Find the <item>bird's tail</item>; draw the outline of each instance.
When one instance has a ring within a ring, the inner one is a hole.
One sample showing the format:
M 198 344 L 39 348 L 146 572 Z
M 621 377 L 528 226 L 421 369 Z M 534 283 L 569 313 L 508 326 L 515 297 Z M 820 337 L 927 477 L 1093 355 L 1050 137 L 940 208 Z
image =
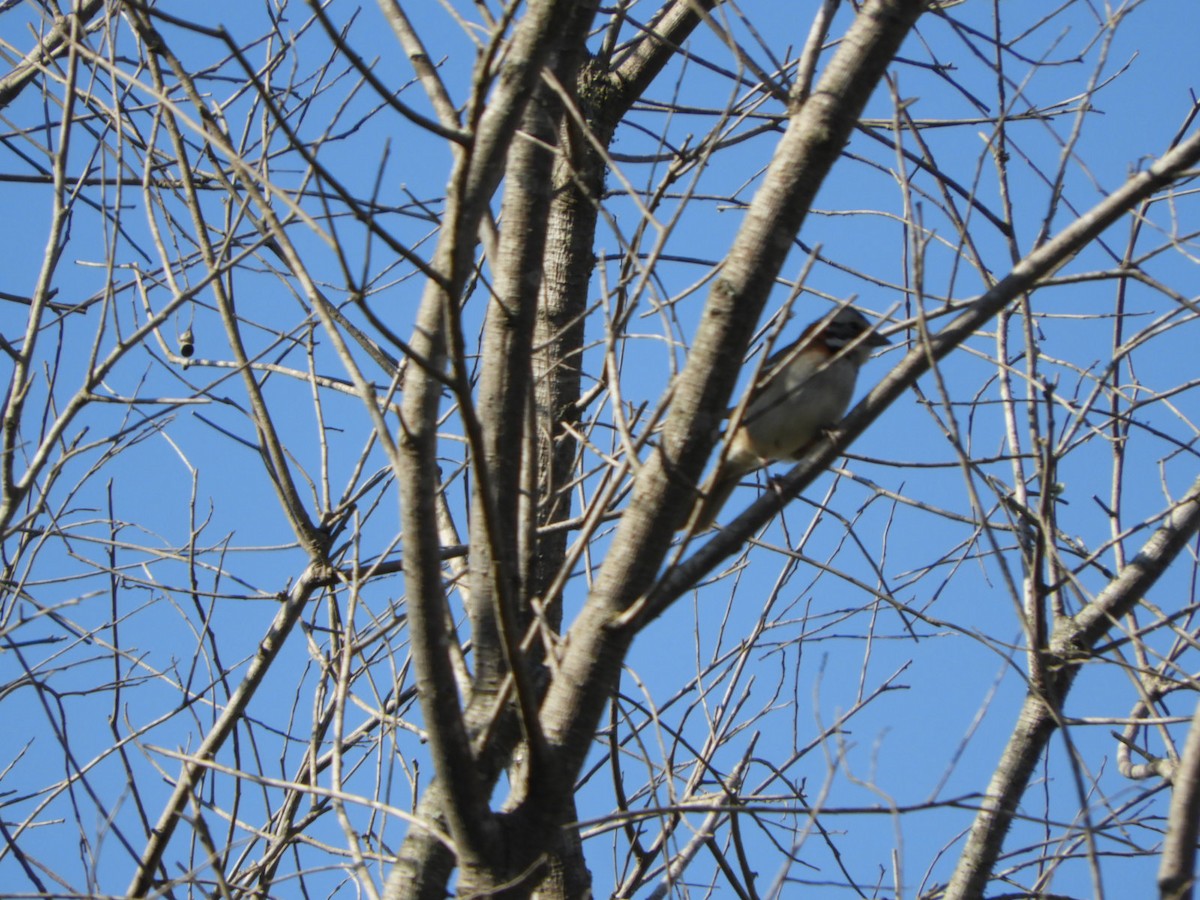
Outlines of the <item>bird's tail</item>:
M 722 467 L 706 485 L 693 510 L 684 528 L 694 534 L 702 533 L 712 527 L 716 517 L 745 473 L 741 468 L 729 469 Z

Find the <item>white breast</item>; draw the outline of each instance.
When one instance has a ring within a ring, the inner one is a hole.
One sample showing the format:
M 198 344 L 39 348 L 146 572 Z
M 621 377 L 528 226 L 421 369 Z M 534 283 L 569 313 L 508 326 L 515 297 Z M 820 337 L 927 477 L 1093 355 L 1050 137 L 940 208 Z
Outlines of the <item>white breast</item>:
M 795 459 L 809 442 L 821 431 L 837 423 L 845 413 L 853 394 L 858 368 L 849 358 L 841 358 L 813 375 L 811 366 L 791 364 L 780 371 L 750 404 L 743 423 L 747 448 L 763 459 Z

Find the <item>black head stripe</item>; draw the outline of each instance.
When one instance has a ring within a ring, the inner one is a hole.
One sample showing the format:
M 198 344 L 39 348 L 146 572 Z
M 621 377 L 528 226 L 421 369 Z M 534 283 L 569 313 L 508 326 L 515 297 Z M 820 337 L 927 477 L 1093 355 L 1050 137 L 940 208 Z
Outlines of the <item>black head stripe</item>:
M 827 345 L 832 348 L 839 349 L 851 343 L 869 329 L 868 323 L 858 314 L 852 311 L 844 310 L 826 327 L 825 338 Z M 851 315 L 845 315 L 848 311 Z

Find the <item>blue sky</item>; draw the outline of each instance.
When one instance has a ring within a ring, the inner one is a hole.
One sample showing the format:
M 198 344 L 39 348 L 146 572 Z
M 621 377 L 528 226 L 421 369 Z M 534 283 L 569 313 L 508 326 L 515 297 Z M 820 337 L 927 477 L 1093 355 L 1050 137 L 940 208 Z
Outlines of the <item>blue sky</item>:
M 886 811 L 983 791 L 1025 692 L 1021 631 L 999 560 L 1019 579 L 1019 558 L 1004 531 L 999 555 L 977 533 L 958 460 L 939 423 L 953 413 L 972 456 L 988 459 L 971 474 L 988 510 L 998 502 L 981 475 L 1012 481 L 996 384 L 995 338 L 980 334 L 940 368 L 952 406 L 942 406 L 936 381 L 927 377 L 855 444 L 844 474 L 828 473 L 787 509 L 724 577 L 684 597 L 633 645 L 619 708 L 639 730 L 621 764 L 633 786 L 652 768 L 657 787 L 632 805 L 670 804 L 693 774 L 684 742 L 700 745 L 730 703 L 754 724 L 731 732 L 714 760 L 726 776 L 753 746 L 748 781 L 774 797 L 802 787 L 833 836 L 809 835 L 790 875 L 822 884 L 841 879 L 831 844 L 867 894 L 905 897 L 948 877 L 971 811 L 945 808 L 893 817 Z M 303 559 L 262 470 L 243 388 L 230 369 L 174 366 L 154 340 L 130 352 L 97 392 L 109 399 L 137 395 L 157 402 L 90 404 L 69 432 L 87 442 L 147 419 L 115 460 L 83 452 L 51 489 L 54 539 L 5 545 L 29 593 L 95 636 L 62 642 L 63 625 L 20 603 L 5 606 L 11 644 L 0 657 L 6 721 L 27 723 L 0 736 L 0 789 L 15 792 L 4 821 L 39 820 L 18 842 L 77 888 L 123 891 L 132 863 L 102 822 L 111 814 L 129 836 L 140 826 L 113 737 L 164 717 L 141 741 L 166 750 L 193 750 L 254 651 Z M 1026 34 L 1005 58 L 1011 116 L 1033 107 L 1063 114 L 1008 125 L 1008 171 L 1018 252 L 1027 252 L 1045 226 L 1062 144 L 1080 123 L 1051 234 L 1165 149 L 1192 107 L 1198 8 L 1185 0 L 1136 3 L 1109 45 L 1089 113 L 1075 113 L 1101 54 L 1100 7 L 1075 3 L 1048 17 L 1044 4 L 1003 3 L 1005 35 Z M 863 369 L 861 395 L 899 358 L 915 311 L 902 293 L 913 277 L 895 149 L 858 134 L 816 201 L 767 314 L 783 308 L 809 248 L 821 248 L 783 337 L 848 297 L 886 323 L 895 344 Z M 705 296 L 692 290 L 726 252 L 777 138 L 769 131 L 723 150 L 678 183 L 693 194 L 661 204 L 640 254 L 665 234 L 660 262 L 622 336 L 621 401 L 653 408 L 685 357 Z M 298 35 L 296 56 L 271 74 L 306 138 L 329 134 L 318 156 L 356 196 L 378 196 L 378 223 L 427 257 L 433 228 L 416 201 L 437 212 L 452 160 L 445 146 L 394 114 L 372 114 L 379 101 L 340 63 L 317 79 L 330 47 L 317 28 Z M 93 344 L 105 349 L 146 317 L 130 268 L 155 270 L 144 199 L 136 185 L 84 193 L 97 203 L 124 203 L 121 237 L 87 206 L 76 211 L 55 285 L 62 304 L 116 293 L 45 327 L 39 364 L 57 368 L 58 382 L 35 381 L 29 403 L 52 418 L 81 381 Z M 395 553 L 396 499 L 359 400 L 324 389 L 317 420 L 311 384 L 279 374 L 264 383 L 310 509 L 360 488 L 357 552 L 365 559 Z M 616 164 L 597 241 L 585 390 L 594 384 L 611 296 L 641 213 L 622 189 L 653 190 L 666 169 L 645 156 L 705 136 L 728 97 L 742 96 L 725 75 L 679 61 L 653 85 L 646 99 L 689 106 L 685 115 L 638 108 L 611 148 Z M 989 149 L 997 103 L 994 74 L 953 28 L 928 17 L 902 51 L 895 90 L 914 119 L 946 122 L 921 131 L 940 168 L 997 213 L 1002 202 Z M 1121 381 L 1129 398 L 1186 385 L 1168 399 L 1136 407 L 1121 500 L 1125 528 L 1155 515 L 1195 477 L 1195 323 L 1147 340 Z M 1060 737 L 1025 803 L 1035 823 L 1014 829 L 1009 848 L 1060 838 L 1079 812 L 1075 775 L 1083 773 L 1093 817 L 1146 789 L 1115 773 L 1113 732 L 1138 696 L 1113 656 L 1084 670 L 1066 712 L 1099 720 L 1071 727 L 1075 772 Z M 1034 294 L 1042 376 L 1057 380 L 1059 435 L 1111 356 L 1115 282 L 1069 278 L 1112 269 L 1131 239 L 1127 219 Z M 328 646 L 329 607 L 318 606 L 292 637 L 225 764 L 292 779 L 320 693 L 319 649 Z M 325 237 L 337 233 L 351 275 L 371 287 L 370 307 L 406 337 L 422 281 L 340 209 L 329 219 L 312 183 L 303 206 L 319 225 L 287 228 L 323 291 L 344 301 L 348 278 Z M 19 182 L 53 131 L 28 131 L 58 114 L 54 102 L 30 90 L 5 111 L 0 190 L 17 214 L 0 218 L 9 293 L 31 294 L 51 221 L 46 186 Z M 309 313 L 269 253 L 239 269 L 232 285 L 252 353 L 303 371 Z M 1059 463 L 1061 529 L 1091 548 L 1108 540 L 1113 458 L 1099 411 L 1092 409 Z M 393 687 L 412 685 L 396 613 L 404 581 L 393 577 L 367 587 L 356 615 L 370 669 L 355 684 L 349 726 L 361 722 Z M 924 273 L 928 312 L 977 296 L 984 288 L 928 174 L 906 172 L 930 240 Z M 406 809 L 423 745 L 401 726 L 363 754 L 351 788 Z M 349 38 L 407 104 L 429 110 L 377 9 L 359 11 Z M 409 4 L 452 92 L 464 101 L 473 59 L 471 44 L 439 6 Z M 201 82 L 258 163 L 263 119 L 227 62 Z M 54 696 L 82 761 L 103 753 L 87 780 L 102 800 L 58 794 L 41 813 L 25 795 L 63 776 Z M 755 1 L 740 6 L 777 58 L 804 42 L 811 7 Z M 201 360 L 229 358 L 210 291 L 173 314 L 160 332 L 168 345 L 190 326 Z M 229 27 L 257 65 L 271 52 L 262 11 L 221 2 L 186 12 Z M 156 818 L 178 762 L 157 750 L 128 748 L 147 817 Z M 1135 256 L 1196 228 L 1189 196 L 1152 207 Z M 1105 858 L 1100 867 L 1108 897 L 1148 892 L 1157 859 Z M 600 897 L 610 890 L 625 863 L 624 834 L 604 832 L 584 844 Z M 1194 298 L 1195 247 L 1157 252 L 1144 266 L 1162 285 Z M 601 393 L 586 412 L 595 446 L 580 463 L 587 472 L 621 449 L 611 432 L 613 396 Z M 788 833 L 746 825 L 763 892 L 777 875 Z M 1130 284 L 1126 336 L 1178 307 L 1165 292 Z M 1012 265 L 1012 248 L 977 213 L 969 232 L 991 277 Z M 172 45 L 197 71 L 224 58 L 218 42 L 163 25 Z M 568 618 L 580 608 L 607 543 L 601 532 L 564 593 Z M 1170 611 L 1190 602 L 1194 569 L 1183 559 L 1150 599 Z M 580 790 L 580 815 L 591 820 L 613 809 L 614 787 L 603 767 Z M 304 164 L 271 135 L 270 179 L 289 191 L 305 180 Z M 1084 897 L 1095 892 L 1081 851 L 1052 882 L 1053 890 Z M 71 164 L 107 175 L 119 170 L 75 131 Z M 358 807 L 355 826 L 396 847 L 404 828 Z M 29 44 L 21 7 L 0 14 L 0 38 L 23 52 Z M 994 6 L 975 2 L 952 7 L 954 21 L 989 33 Z M 914 640 L 892 606 L 873 602 L 876 589 L 927 615 Z M 257 823 L 279 795 L 247 790 L 238 820 Z M 444 477 L 461 461 L 460 426 L 447 406 Z M 731 70 L 729 52 L 702 29 L 689 49 Z M 18 340 L 28 307 L 0 303 L 0 335 Z M 824 727 L 887 684 L 836 736 L 812 743 Z M 354 890 L 339 870 L 308 878 L 323 891 L 347 897 Z M 346 376 L 323 340 L 311 362 L 322 375 Z M 32 889 L 11 853 L 0 859 L 0 881 Z M 881 86 L 865 117 L 891 121 L 893 100 Z M 485 293 L 480 288 L 464 309 L 468 326 L 478 329 Z M 1156 843 L 1152 827 L 1132 822 L 1125 833 L 1141 847 Z M 313 834 L 342 847 L 346 840 L 330 817 Z M 165 304 L 172 292 L 149 277 L 148 303 Z M 119 674 L 145 679 L 117 694 L 105 687 Z M 288 9 L 282 34 L 308 20 L 300 6 Z M 195 689 L 198 702 L 179 712 L 179 684 Z M 748 487 L 736 493 L 723 520 L 754 498 Z M 1080 589 L 1097 591 L 1105 579 L 1084 568 Z M 1155 652 L 1168 652 L 1171 633 L 1146 636 Z M 117 28 L 122 56 L 136 53 L 127 28 Z M 713 865 L 706 857 L 688 875 L 703 883 Z M 461 513 L 464 478 L 455 476 L 451 501 Z M 30 668 L 50 690 L 33 690 L 20 676 Z M 24 446 L 35 447 L 42 430 L 33 416 Z M 222 223 L 221 197 L 211 196 L 210 223 Z M 1058 825 L 1046 833 L 1035 824 L 1045 808 Z M 80 850 L 76 814 L 95 843 Z M 1128 536 L 1130 554 L 1148 535 L 1145 526 Z M 842 8 L 830 33 L 843 33 L 850 13 Z M 182 553 L 194 533 L 199 567 Z M 347 22 L 355 7 L 334 5 L 331 14 Z M 127 653 L 115 659 L 107 647 L 118 636 Z M 1186 692 L 1171 711 L 1191 716 Z M 786 763 L 787 785 L 769 774 Z M 122 578 L 108 578 L 111 552 Z

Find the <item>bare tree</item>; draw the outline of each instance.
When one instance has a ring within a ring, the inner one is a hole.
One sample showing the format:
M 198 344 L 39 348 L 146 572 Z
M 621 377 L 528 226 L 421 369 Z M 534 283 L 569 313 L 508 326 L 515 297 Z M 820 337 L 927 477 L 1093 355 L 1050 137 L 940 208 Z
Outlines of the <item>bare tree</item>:
M 805 884 L 862 897 L 1123 896 L 1192 896 L 1199 798 L 1197 565 L 1196 199 L 1190 186 L 1200 155 L 1193 85 L 1172 59 L 1198 13 L 1172 0 L 1055 6 L 887 0 L 806 5 L 708 0 L 546 0 L 207 5 L 84 0 L 0 5 L 6 265 L 0 292 L 0 348 L 8 381 L 0 414 L 2 883 L 21 896 L 153 896 L 780 897 Z M 745 477 L 709 532 L 694 521 L 730 406 L 741 417 L 771 349 L 850 304 L 892 342 L 859 376 L 861 402 L 776 473 Z

